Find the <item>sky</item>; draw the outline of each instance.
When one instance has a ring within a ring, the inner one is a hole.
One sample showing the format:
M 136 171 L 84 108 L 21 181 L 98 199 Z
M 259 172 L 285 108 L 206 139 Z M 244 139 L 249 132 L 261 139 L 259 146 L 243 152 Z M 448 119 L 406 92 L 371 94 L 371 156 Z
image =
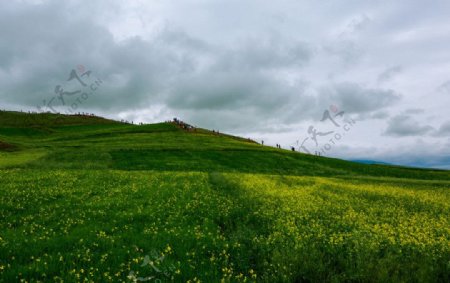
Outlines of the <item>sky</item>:
M 175 116 L 192 125 L 250 138 L 268 145 L 280 144 L 284 148 L 338 158 L 376 160 L 395 164 L 450 169 L 450 42 L 450 2 L 446 0 L 425 1 L 413 0 L 357 0 L 228 1 L 202 0 L 99 1 L 14 0 L 0 2 L 0 109 L 67 113 L 88 112 L 114 119 L 148 123 L 170 120 Z

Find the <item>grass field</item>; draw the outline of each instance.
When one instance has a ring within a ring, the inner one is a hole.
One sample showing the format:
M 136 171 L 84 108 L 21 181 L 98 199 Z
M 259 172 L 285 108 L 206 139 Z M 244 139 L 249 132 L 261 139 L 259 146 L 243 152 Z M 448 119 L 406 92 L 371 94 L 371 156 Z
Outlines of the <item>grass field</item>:
M 450 172 L 378 165 L 366 165 L 265 147 L 248 140 L 213 133 L 206 130 L 187 132 L 170 123 L 147 125 L 130 125 L 95 117 L 0 112 L 0 264 L 0 282 L 7 282 L 324 282 L 450 282 Z

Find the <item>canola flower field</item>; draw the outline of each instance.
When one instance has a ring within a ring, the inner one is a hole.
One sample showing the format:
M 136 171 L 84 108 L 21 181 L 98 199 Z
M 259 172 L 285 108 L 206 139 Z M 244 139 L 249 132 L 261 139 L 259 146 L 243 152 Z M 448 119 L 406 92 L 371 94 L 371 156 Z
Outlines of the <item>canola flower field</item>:
M 206 132 L 186 133 L 167 125 L 140 127 L 113 125 L 48 128 L 33 126 L 33 132 L 4 121 L 0 133 L 0 140 L 16 148 L 0 152 L 0 282 L 450 282 L 450 177 L 447 171 L 422 170 L 398 167 L 363 165 L 271 149 L 227 137 L 217 137 Z

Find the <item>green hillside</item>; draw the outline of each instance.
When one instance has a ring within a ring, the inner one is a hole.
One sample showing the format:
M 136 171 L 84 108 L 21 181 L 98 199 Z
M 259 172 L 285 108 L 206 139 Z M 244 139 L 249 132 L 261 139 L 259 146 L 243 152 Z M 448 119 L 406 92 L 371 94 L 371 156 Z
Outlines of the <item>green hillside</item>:
M 222 172 L 237 172 L 321 176 L 376 176 L 449 180 L 450 176 L 449 171 L 407 168 L 395 166 L 366 165 L 330 158 L 320 157 L 263 146 L 247 139 L 216 133 L 203 129 L 192 131 L 184 130 L 172 122 L 146 125 L 132 125 L 93 116 L 71 116 L 51 114 L 29 114 L 13 112 L 0 112 L 0 141 L 17 149 L 17 153 L 7 155 L 13 165 L 8 164 L 8 159 L 3 161 L 2 167 L 52 169 L 62 168 L 79 169 L 102 169 L 139 170 Z M 36 152 L 40 152 L 40 157 L 17 165 L 14 159 Z
M 134 125 L 88 115 L 34 114 L 0 111 L 0 262 L 0 282 L 40 281 L 89 282 L 221 282 L 381 282 L 448 282 L 450 278 L 450 172 L 381 165 L 367 165 L 262 146 L 249 139 L 216 133 L 203 129 L 186 130 L 173 122 L 144 125 Z

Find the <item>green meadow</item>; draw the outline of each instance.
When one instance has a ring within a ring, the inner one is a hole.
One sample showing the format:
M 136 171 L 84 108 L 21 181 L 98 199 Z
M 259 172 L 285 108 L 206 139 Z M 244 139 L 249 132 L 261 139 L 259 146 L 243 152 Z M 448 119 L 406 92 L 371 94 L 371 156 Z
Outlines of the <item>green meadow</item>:
M 214 133 L 204 129 L 186 131 L 171 123 L 132 125 L 92 116 L 67 116 L 52 114 L 32 114 L 2 111 L 0 118 L 0 282 L 450 282 L 450 172 L 383 165 L 367 165 L 262 146 L 248 139 Z

